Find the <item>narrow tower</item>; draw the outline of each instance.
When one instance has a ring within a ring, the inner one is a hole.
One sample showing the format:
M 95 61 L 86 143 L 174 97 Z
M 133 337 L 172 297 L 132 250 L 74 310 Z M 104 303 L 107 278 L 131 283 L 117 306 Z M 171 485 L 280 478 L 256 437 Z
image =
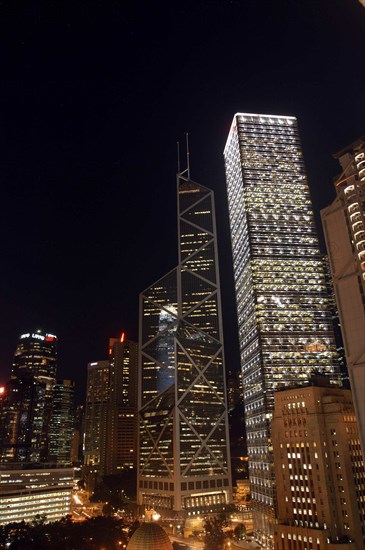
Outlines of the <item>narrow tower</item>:
M 213 191 L 190 180 L 189 167 L 177 175 L 179 258 L 178 266 L 140 294 L 140 388 L 139 416 L 140 420 L 138 499 L 140 504 L 173 510 L 185 516 L 222 509 L 231 500 L 231 484 L 227 411 L 221 311 L 214 200 Z
M 244 396 L 245 418 L 249 459 L 249 470 L 253 507 L 254 527 L 256 534 L 263 545 L 272 548 L 276 505 L 271 436 L 271 424 L 275 390 L 295 384 L 307 384 L 312 372 L 328 374 L 332 382 L 337 383 L 339 377 L 337 355 L 325 284 L 323 264 L 318 245 L 312 207 L 301 150 L 297 122 L 294 117 L 239 113 L 235 114 L 224 152 L 230 221 Z
M 71 450 L 73 433 L 74 417 L 74 401 L 75 385 L 74 381 L 66 379 L 57 380 L 57 382 L 54 387 L 54 391 L 53 408 L 50 429 L 50 460 L 62 464 L 71 464 Z

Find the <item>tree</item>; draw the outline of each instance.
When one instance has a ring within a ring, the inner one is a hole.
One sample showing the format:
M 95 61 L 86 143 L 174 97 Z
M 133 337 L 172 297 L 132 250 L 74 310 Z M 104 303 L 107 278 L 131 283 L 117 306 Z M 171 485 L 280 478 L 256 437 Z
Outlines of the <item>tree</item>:
M 28 524 L 24 522 L 9 524 L 0 528 L 0 550 L 43 550 L 98 550 L 102 547 L 106 550 L 114 550 L 127 543 L 127 538 L 122 530 L 123 521 L 108 517 L 98 517 L 75 523 L 71 521 L 70 516 L 59 521 L 46 524 L 40 518 Z
M 242 524 L 240 524 L 236 526 L 233 533 L 234 533 L 234 536 L 235 540 L 242 540 L 246 538 L 246 529 L 244 525 Z
M 226 536 L 223 529 L 228 526 L 229 522 L 228 522 L 225 514 L 220 514 L 219 516 L 207 517 L 204 522 L 205 537 L 204 541 L 205 543 L 204 550 L 223 550 Z

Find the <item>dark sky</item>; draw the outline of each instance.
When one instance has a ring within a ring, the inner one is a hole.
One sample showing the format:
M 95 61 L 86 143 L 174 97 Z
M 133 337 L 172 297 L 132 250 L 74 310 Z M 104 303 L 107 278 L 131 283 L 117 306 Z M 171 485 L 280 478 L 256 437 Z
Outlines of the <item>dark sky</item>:
M 365 10 L 358 0 L 194 0 L 162 2 L 127 0 L 72 0 L 36 2 L 11 0 L 0 4 L 0 189 L 1 196 L 0 285 L 0 382 L 7 380 L 18 335 L 40 327 L 59 336 L 59 376 L 77 379 L 79 396 L 83 395 L 87 362 L 105 358 L 109 338 L 125 330 L 130 338 L 138 338 L 138 293 L 177 264 L 176 207 L 176 142 L 189 130 L 192 177 L 216 192 L 223 300 L 228 366 L 238 367 L 237 348 L 223 158 L 222 153 L 234 112 L 246 112 L 297 115 L 316 215 L 334 198 L 332 180 L 339 170 L 331 155 L 365 133 Z

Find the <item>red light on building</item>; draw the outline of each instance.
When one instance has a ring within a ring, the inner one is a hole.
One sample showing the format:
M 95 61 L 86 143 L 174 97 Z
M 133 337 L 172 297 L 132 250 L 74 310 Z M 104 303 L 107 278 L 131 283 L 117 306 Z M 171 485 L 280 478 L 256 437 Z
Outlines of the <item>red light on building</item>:
M 5 392 L 5 387 L 0 387 L 0 395 L 3 395 Z
M 123 342 L 124 342 L 125 338 L 125 334 L 123 331 L 121 334 L 120 341 Z

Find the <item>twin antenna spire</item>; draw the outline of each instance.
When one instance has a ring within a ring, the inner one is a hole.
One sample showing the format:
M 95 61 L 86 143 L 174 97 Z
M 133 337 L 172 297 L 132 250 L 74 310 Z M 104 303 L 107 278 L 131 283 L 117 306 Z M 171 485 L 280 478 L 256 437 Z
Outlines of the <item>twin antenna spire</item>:
M 190 179 L 190 168 L 189 147 L 189 139 L 188 132 L 185 133 L 186 143 L 186 166 L 187 166 L 185 170 L 181 171 L 180 162 L 180 143 L 181 142 L 177 141 L 177 170 L 178 176 L 183 176 L 186 172 L 187 178 L 189 181 Z

